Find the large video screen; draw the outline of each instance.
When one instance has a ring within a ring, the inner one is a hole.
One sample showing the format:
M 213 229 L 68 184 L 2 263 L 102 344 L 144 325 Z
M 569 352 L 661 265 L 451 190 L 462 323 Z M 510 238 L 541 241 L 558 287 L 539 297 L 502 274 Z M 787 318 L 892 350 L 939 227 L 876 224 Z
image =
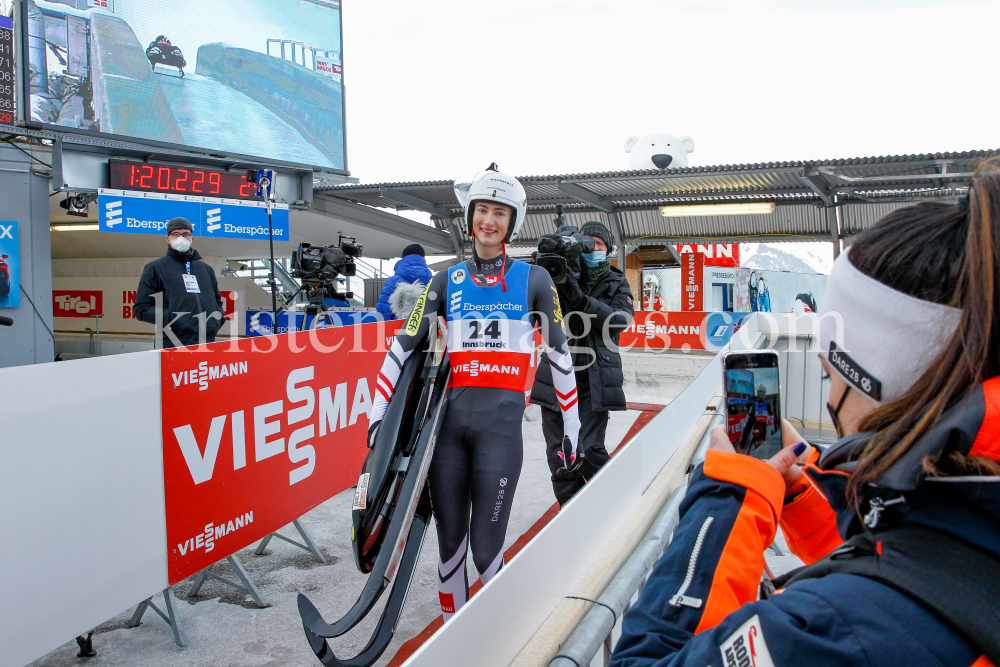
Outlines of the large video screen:
M 341 14 L 338 0 L 26 0 L 30 109 L 30 120 L 50 125 L 198 148 L 229 155 L 236 154 L 346 171 L 342 85 Z

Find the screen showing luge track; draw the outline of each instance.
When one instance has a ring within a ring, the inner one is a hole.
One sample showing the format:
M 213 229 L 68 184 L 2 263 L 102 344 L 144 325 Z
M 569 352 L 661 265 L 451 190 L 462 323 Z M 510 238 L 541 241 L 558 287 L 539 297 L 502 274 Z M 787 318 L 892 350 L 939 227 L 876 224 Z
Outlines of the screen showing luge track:
M 340 0 L 176 0 L 169 2 L 146 0 L 26 0 L 30 109 L 30 119 L 46 124 L 204 149 L 229 155 L 236 154 L 345 171 Z

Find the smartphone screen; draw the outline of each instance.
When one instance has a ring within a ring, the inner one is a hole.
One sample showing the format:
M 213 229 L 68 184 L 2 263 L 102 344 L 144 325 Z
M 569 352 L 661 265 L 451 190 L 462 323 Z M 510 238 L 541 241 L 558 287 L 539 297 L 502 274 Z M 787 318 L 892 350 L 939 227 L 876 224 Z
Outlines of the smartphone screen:
M 736 451 L 761 459 L 768 459 L 782 449 L 778 356 L 776 352 L 756 352 L 736 353 L 727 353 L 723 360 L 724 368 L 724 387 L 728 435 Z

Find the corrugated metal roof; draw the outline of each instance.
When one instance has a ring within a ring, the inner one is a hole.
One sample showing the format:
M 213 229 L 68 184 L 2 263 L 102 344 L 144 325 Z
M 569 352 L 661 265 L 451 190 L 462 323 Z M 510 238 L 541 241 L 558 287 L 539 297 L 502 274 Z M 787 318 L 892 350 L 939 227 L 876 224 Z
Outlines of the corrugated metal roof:
M 524 244 L 553 229 L 556 205 L 562 205 L 569 224 L 596 218 L 613 229 L 607 208 L 617 212 L 626 241 L 649 236 L 698 239 L 718 238 L 831 239 L 827 205 L 835 201 L 840 212 L 840 236 L 852 236 L 871 225 L 886 213 L 912 200 L 953 196 L 959 192 L 980 160 L 992 151 L 961 152 L 737 165 L 722 165 L 669 169 L 519 177 L 528 197 L 529 214 L 518 241 Z M 404 210 L 423 210 L 439 217 L 462 217 L 450 180 L 422 182 L 346 185 L 316 190 L 318 196 L 331 196 L 371 206 Z M 669 205 L 762 200 L 776 202 L 774 214 L 664 218 L 658 208 Z

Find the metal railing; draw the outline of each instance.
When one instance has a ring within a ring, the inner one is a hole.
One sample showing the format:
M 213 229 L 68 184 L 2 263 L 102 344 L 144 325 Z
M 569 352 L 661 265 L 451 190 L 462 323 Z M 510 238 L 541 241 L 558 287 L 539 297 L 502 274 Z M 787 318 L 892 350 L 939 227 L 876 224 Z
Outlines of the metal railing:
M 651 572 L 670 544 L 673 533 L 679 522 L 679 506 L 685 496 L 690 475 L 689 470 L 684 482 L 671 496 L 638 547 L 632 554 L 578 625 L 555 658 L 549 663 L 549 667 L 587 667 L 608 666 L 614 645 L 621 634 L 621 623 L 624 615 L 638 599 Z M 692 467 L 703 461 L 708 448 L 711 429 L 724 422 L 721 414 L 715 416 L 692 460 Z M 598 655 L 603 646 L 603 655 Z

